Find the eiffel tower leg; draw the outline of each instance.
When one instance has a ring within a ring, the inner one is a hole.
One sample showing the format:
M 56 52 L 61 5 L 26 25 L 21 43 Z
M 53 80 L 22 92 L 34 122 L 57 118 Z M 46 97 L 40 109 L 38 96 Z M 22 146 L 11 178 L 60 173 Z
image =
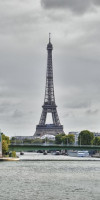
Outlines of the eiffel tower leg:
M 58 114 L 56 108 L 54 111 L 53 109 L 52 115 L 53 123 L 56 125 L 60 125 L 60 122 Z
M 47 113 L 47 110 L 45 109 L 43 109 L 42 112 L 39 123 L 39 125 L 45 125 Z

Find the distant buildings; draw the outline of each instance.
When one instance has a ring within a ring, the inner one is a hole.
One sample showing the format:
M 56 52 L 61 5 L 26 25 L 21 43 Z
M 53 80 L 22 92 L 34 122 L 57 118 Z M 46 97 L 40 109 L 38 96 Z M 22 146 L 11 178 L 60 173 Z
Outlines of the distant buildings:
M 32 136 L 14 136 L 11 138 L 15 138 L 13 139 L 21 141 L 26 140 L 33 140 L 35 138 Z
M 72 135 L 70 134 L 74 135 L 75 139 L 75 141 L 74 145 L 78 145 L 78 137 L 80 132 L 76 132 L 72 131 L 73 132 L 69 132 L 68 135 Z
M 46 138 L 50 140 L 54 140 L 53 141 L 55 140 L 55 136 L 53 135 L 45 134 L 47 135 L 43 135 L 40 139 L 46 139 Z
M 41 137 L 37 136 L 39 137 L 29 136 L 13 136 L 12 139 L 13 137 L 15 141 L 16 140 L 17 142 L 17 140 L 23 142 L 25 140 L 33 140 L 37 138 L 39 139 L 43 139 L 42 140 L 47 138 L 49 140 L 55 141 L 55 136 L 53 135 L 46 134 Z M 72 135 L 70 134 L 74 135 L 75 141 L 74 145 L 78 145 L 78 139 L 80 132 L 79 132 L 72 131 L 68 133 L 68 135 Z M 100 137 L 100 133 L 96 132 L 93 132 L 95 138 L 96 137 Z M 0 141 L 0 154 L 1 152 L 1 139 Z
M 95 137 L 100 137 L 100 133 L 96 132 L 93 132 Z

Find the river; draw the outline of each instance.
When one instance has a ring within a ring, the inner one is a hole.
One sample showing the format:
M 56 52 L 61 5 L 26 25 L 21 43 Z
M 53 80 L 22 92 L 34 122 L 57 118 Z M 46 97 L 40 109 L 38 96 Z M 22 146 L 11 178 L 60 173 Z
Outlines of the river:
M 58 161 L 60 160 L 54 161 L 44 161 L 40 160 L 42 161 L 16 161 L 0 162 L 0 200 L 68 200 L 100 200 L 100 161 L 64 161 L 66 160 Z

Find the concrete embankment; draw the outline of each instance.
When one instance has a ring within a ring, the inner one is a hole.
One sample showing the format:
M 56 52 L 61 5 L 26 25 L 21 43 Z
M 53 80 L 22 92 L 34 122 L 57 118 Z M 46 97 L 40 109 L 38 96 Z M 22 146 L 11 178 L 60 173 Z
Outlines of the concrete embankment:
M 20 157 L 20 161 L 99 161 L 100 163 L 100 158 L 86 157 L 77 157 L 63 156 L 54 156 L 44 155 L 46 156 L 40 155 L 42 156 L 31 156 L 33 157 L 29 156 L 30 157 L 26 156 L 22 156 Z
M 0 157 L 0 161 L 19 161 L 20 159 L 21 158 L 17 158 L 7 157 L 2 157 L 1 159 Z

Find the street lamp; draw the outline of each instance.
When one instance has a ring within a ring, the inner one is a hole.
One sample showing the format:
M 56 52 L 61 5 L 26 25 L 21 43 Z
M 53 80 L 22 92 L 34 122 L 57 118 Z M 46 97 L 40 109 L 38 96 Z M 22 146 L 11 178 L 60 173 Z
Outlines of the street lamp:
M 68 144 L 68 136 L 67 138 L 67 146 Z

